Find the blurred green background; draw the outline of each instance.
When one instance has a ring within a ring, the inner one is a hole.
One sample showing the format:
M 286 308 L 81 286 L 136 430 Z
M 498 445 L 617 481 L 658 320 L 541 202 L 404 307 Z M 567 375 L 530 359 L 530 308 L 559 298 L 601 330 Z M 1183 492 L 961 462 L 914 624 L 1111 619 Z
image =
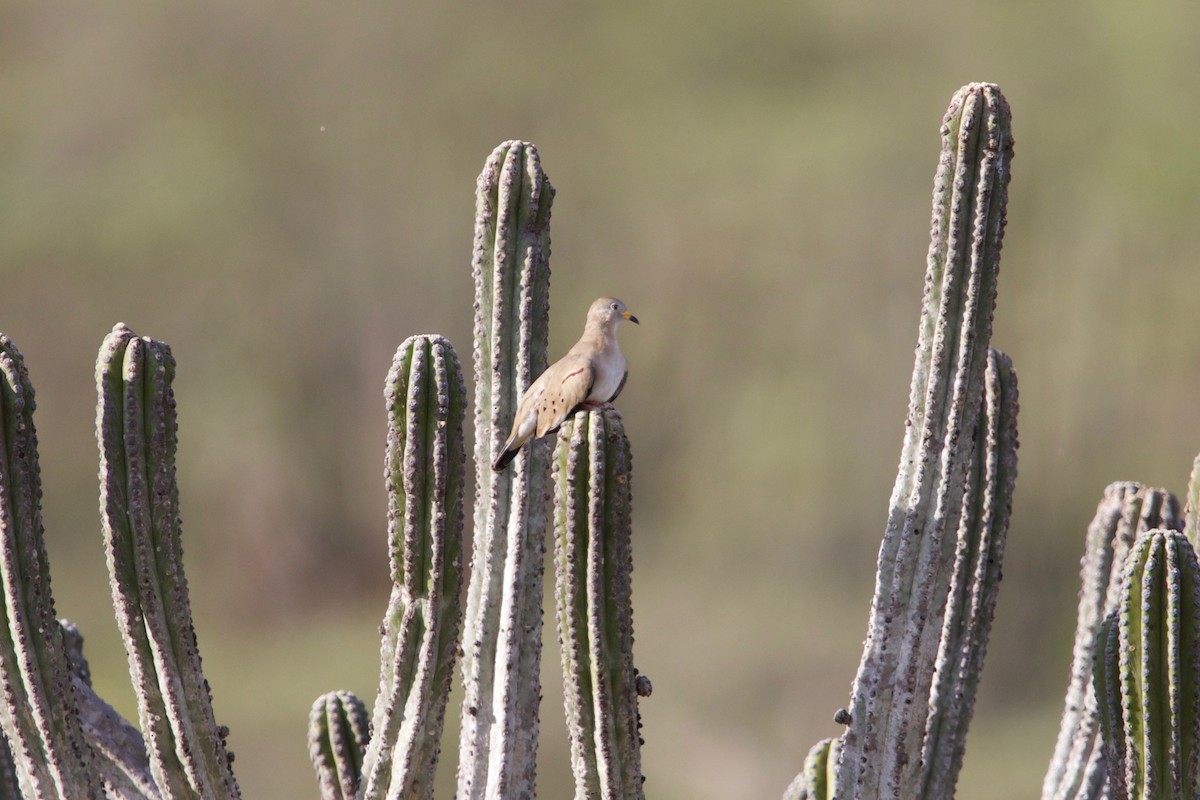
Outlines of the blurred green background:
M 620 403 L 635 450 L 636 653 L 656 692 L 643 705 L 647 794 L 654 799 L 778 797 L 817 738 L 832 734 L 860 656 L 878 546 L 902 437 L 922 281 L 938 126 L 952 92 L 972 79 L 999 82 L 1012 105 L 1016 150 L 994 343 L 1014 357 L 1021 384 L 1021 464 L 1003 585 L 959 796 L 986 800 L 1035 795 L 1051 750 L 1068 670 L 1083 531 L 1106 483 L 1131 478 L 1181 491 L 1200 442 L 1200 344 L 1192 314 L 1200 292 L 1199 5 L 1177 1 L 1146 7 L 1116 2 L 695 2 L 343 3 L 214 1 L 205 4 L 4 4 L 0 37 L 0 326 L 25 354 L 38 394 L 45 514 L 59 612 L 82 625 L 99 691 L 128 716 L 136 714 L 109 602 L 96 507 L 93 362 L 101 338 L 117 320 L 172 344 L 178 361 L 182 511 L 196 623 L 219 720 L 231 727 L 236 771 L 248 799 L 316 797 L 304 739 L 307 708 L 320 691 L 345 687 L 372 699 L 377 679 L 378 623 L 386 601 L 383 380 L 396 345 L 414 332 L 445 333 L 469 362 L 472 292 L 469 264 L 474 180 L 491 148 L 508 137 L 535 141 L 554 185 L 552 353 L 575 340 L 590 299 L 618 294 L 643 321 L 620 331 L 633 374 Z M 552 617 L 546 617 L 541 796 L 566 797 L 569 779 Z M 454 698 L 440 780 L 449 786 L 456 759 Z

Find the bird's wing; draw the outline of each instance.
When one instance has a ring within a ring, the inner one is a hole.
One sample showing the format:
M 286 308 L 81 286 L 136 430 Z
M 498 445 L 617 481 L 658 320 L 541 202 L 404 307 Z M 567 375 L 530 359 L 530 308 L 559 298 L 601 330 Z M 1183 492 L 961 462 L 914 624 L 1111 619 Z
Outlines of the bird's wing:
M 544 390 L 537 402 L 537 425 L 536 436 L 540 437 L 558 428 L 570 413 L 587 398 L 593 385 L 595 373 L 591 363 L 586 359 L 568 356 L 550 367 L 545 374 L 546 380 Z

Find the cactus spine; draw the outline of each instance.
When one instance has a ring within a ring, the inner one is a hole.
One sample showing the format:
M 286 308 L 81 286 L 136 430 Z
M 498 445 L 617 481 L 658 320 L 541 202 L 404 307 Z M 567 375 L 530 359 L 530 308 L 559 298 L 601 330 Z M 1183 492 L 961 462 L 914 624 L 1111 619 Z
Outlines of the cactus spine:
M 97 434 L 100 449 L 101 511 L 114 606 L 134 679 L 142 731 L 147 740 L 154 778 L 165 798 L 240 798 L 224 742 L 227 730 L 216 726 L 208 684 L 203 675 L 183 568 L 177 484 L 175 478 L 176 419 L 172 385 L 175 363 L 168 345 L 136 335 L 119 323 L 102 343 L 97 364 L 98 392 Z
M 638 675 L 633 662 L 631 513 L 631 454 L 619 413 L 611 407 L 577 414 L 561 426 L 555 458 L 555 552 L 558 626 L 563 662 L 565 704 L 577 800 L 643 798 L 638 711 Z
M 3 610 L 8 623 L 0 626 L 0 670 L 4 683 L 0 722 L 11 747 L 22 795 L 30 800 L 46 798 L 100 798 L 103 792 L 93 767 L 93 755 L 83 735 L 63 634 L 56 619 L 40 509 L 41 491 L 34 412 L 34 392 L 21 355 L 8 337 L 0 334 L 0 553 Z
M 1105 628 L 1106 639 L 1097 649 L 1096 690 L 1106 718 L 1106 753 L 1110 791 L 1114 800 L 1156 800 L 1160 798 L 1193 798 L 1196 791 L 1200 721 L 1200 565 L 1184 533 L 1156 529 L 1140 536 L 1130 553 L 1123 573 L 1118 608 Z
M 1106 768 L 1100 737 L 1100 719 L 1092 684 L 1094 651 L 1097 643 L 1104 640 L 1099 631 L 1104 618 L 1115 610 L 1127 553 L 1139 535 L 1156 528 L 1179 529 L 1181 524 L 1177 500 L 1168 492 L 1129 482 L 1118 482 L 1107 487 L 1088 530 L 1086 549 L 1081 568 L 1081 587 L 1078 617 L 1070 680 L 1059 734 L 1053 756 L 1043 784 L 1042 800 L 1098 800 L 1105 790 Z
M 970 83 L 954 95 L 942 126 L 942 151 L 935 180 L 930 248 L 909 413 L 899 470 L 879 559 L 877 581 L 864 653 L 853 689 L 837 780 L 839 798 L 912 798 L 924 783 L 922 754 L 935 665 L 942 637 L 943 610 L 949 593 L 955 543 L 972 456 L 972 437 L 980 411 L 1003 231 L 1012 147 L 1009 109 L 997 86 Z
M 374 711 L 374 733 L 364 760 L 363 800 L 386 797 L 431 798 L 445 712 L 458 645 L 462 575 L 462 500 L 465 470 L 463 433 L 466 393 L 459 362 L 451 344 L 442 337 L 420 336 L 408 339 L 398 348 L 386 384 L 389 430 L 385 470 L 389 495 L 389 545 L 393 590 L 382 628 L 381 681 Z
M 519 396 L 546 367 L 549 311 L 549 220 L 554 191 L 541 167 L 536 148 L 524 142 L 505 142 L 493 152 L 478 180 L 473 262 L 475 285 L 475 401 L 477 489 L 473 557 L 463 642 L 464 694 L 457 795 L 462 800 L 485 798 L 528 798 L 533 797 L 540 693 L 542 578 L 550 456 L 548 442 L 534 441 L 517 458 L 513 468 L 497 473 L 490 466 L 511 424 Z
M 360 782 L 364 754 L 370 739 L 368 715 L 364 704 L 356 695 L 346 691 L 336 691 L 324 694 L 316 700 L 310 712 L 308 734 L 310 757 L 315 767 L 322 800 L 355 800 Z

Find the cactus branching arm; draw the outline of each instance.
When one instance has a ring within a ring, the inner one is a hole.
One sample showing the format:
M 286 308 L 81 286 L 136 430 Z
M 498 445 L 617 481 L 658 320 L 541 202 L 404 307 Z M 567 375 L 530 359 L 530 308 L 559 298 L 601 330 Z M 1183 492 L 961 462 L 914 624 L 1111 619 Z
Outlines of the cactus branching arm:
M 178 492 L 175 476 L 176 422 L 172 384 L 175 362 L 167 345 L 135 334 L 119 323 L 101 345 L 97 366 L 98 404 L 97 433 L 101 459 L 101 511 L 114 605 L 138 699 L 140 723 L 149 749 L 154 777 L 164 797 L 227 800 L 240 797 L 224 741 L 227 730 L 215 723 L 208 684 L 203 675 L 183 567 Z
M 629 800 L 643 797 L 638 710 L 638 674 L 632 661 L 633 629 L 631 591 L 631 455 L 619 412 L 611 408 L 578 413 L 561 426 L 555 460 L 555 546 L 557 614 L 564 673 L 564 698 L 576 786 L 576 800 Z
M 34 392 L 21 355 L 8 337 L 0 333 L 0 571 L 4 624 L 0 624 L 0 672 L 5 690 L 0 709 L 0 722 L 11 747 L 22 794 L 29 800 L 57 798 L 100 798 L 103 792 L 93 766 L 93 755 L 84 738 L 64 640 L 55 614 L 40 506 L 41 488 L 34 417 Z
M 370 738 L 368 713 L 362 701 L 351 692 L 337 691 L 324 694 L 316 700 L 310 712 L 308 735 L 310 756 L 317 774 L 321 800 L 355 800 L 359 788 L 364 756 Z
M 373 713 L 374 731 L 363 766 L 363 800 L 388 797 L 431 798 L 446 706 L 459 642 L 462 575 L 462 502 L 465 473 L 463 425 L 467 392 L 454 348 L 442 337 L 418 336 L 406 340 L 397 351 L 385 389 L 389 428 L 385 472 L 389 496 L 389 547 L 394 590 L 382 625 L 381 682 Z
M 1140 534 L 1155 528 L 1178 530 L 1182 524 L 1177 501 L 1171 493 L 1130 482 L 1117 482 L 1107 487 L 1088 528 L 1085 553 L 1081 565 L 1081 584 L 1078 617 L 1070 678 L 1056 747 L 1043 783 L 1042 800 L 1098 800 L 1106 789 L 1106 769 L 1100 735 L 1101 721 L 1093 688 L 1093 656 L 1097 641 L 1104 641 L 1099 629 L 1106 616 L 1116 609 L 1125 560 L 1129 550 Z

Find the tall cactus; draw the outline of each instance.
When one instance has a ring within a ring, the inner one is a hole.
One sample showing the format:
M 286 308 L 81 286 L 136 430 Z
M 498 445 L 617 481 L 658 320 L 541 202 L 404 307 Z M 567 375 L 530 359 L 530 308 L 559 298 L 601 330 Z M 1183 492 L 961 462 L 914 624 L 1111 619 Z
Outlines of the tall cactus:
M 631 509 L 631 454 L 619 412 L 610 407 L 577 414 L 561 426 L 555 458 L 555 524 L 556 602 L 564 675 L 564 695 L 577 800 L 629 800 L 643 797 L 641 771 L 638 702 L 638 674 L 633 663 Z
M 534 790 L 540 684 L 542 577 L 550 455 L 548 442 L 536 441 L 516 458 L 515 468 L 496 473 L 491 466 L 512 421 L 519 395 L 546 368 L 549 312 L 549 219 L 554 190 L 543 172 L 535 146 L 521 142 L 505 142 L 493 152 L 478 180 L 473 263 L 475 283 L 475 453 L 477 480 L 473 558 L 463 642 L 464 697 L 458 778 L 459 800 L 486 798 L 532 798 Z
M 202 671 L 182 560 L 178 491 L 175 476 L 176 422 L 172 385 L 175 363 L 168 346 L 148 338 L 140 338 L 119 323 L 102 343 L 97 365 L 98 404 L 97 433 L 100 450 L 101 510 L 113 600 L 137 695 L 141 727 L 148 746 L 155 780 L 164 797 L 221 800 L 240 797 L 224 741 L 228 730 L 215 724 L 209 687 Z
M 1107 487 L 1088 530 L 1086 549 L 1081 568 L 1081 591 L 1070 681 L 1056 747 L 1043 783 L 1042 800 L 1098 800 L 1105 791 L 1106 768 L 1100 738 L 1100 719 L 1092 686 L 1093 655 L 1103 620 L 1116 609 L 1125 560 L 1130 548 L 1140 535 L 1155 528 L 1178 530 L 1182 523 L 1176 498 L 1165 490 L 1146 487 L 1130 482 L 1118 482 Z
M 932 235 L 906 433 L 889 516 L 879 556 L 877 581 L 863 657 L 853 688 L 837 781 L 839 798 L 909 798 L 926 784 L 922 754 L 936 661 L 942 638 L 943 611 L 950 589 L 955 543 L 972 456 L 972 438 L 981 405 L 1004 223 L 1012 148 L 1009 109 L 997 86 L 971 83 L 954 94 L 942 127 L 942 150 L 934 186 Z
M 1140 536 L 1129 554 L 1121 582 L 1118 608 L 1104 628 L 1106 640 L 1097 645 L 1096 690 L 1105 720 L 1106 754 L 1110 792 L 1113 800 L 1150 800 L 1195 798 L 1200 754 L 1200 567 L 1193 549 L 1183 532 L 1155 529 Z
M 0 723 L 11 746 L 22 794 L 28 800 L 48 798 L 99 798 L 104 794 L 79 720 L 78 699 L 72 682 L 66 646 L 55 613 L 40 507 L 41 489 L 34 416 L 34 392 L 21 355 L 8 337 L 0 333 L 0 577 L 3 585 L 0 600 L 8 624 L 0 625 L 0 676 L 5 684 L 0 710 Z
M 389 539 L 393 592 L 382 627 L 381 681 L 373 715 L 373 733 L 363 766 L 362 800 L 390 797 L 431 798 L 445 713 L 459 641 L 458 636 L 461 613 L 463 497 L 465 455 L 463 438 L 466 392 L 458 360 L 452 345 L 442 337 L 418 336 L 407 339 L 397 350 L 386 385 L 389 430 L 385 471 L 389 495 Z

